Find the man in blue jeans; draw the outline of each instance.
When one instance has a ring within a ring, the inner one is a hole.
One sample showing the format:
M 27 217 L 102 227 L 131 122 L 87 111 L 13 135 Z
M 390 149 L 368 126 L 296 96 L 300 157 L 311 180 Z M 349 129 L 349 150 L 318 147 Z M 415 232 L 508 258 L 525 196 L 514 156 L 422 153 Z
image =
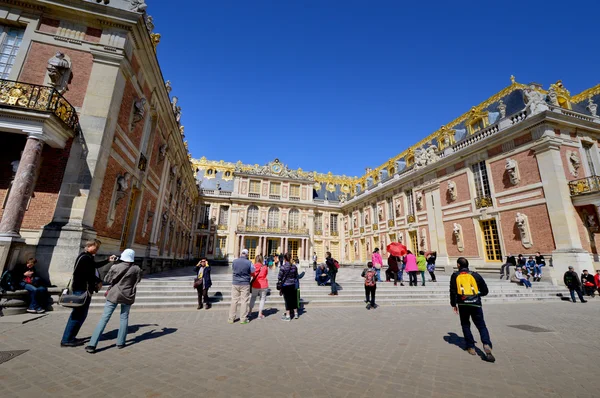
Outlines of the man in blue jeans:
M 116 261 L 117 257 L 113 255 L 107 260 L 95 262 L 94 257 L 102 243 L 98 239 L 86 241 L 84 252 L 79 255 L 76 260 L 71 283 L 71 287 L 73 294 L 80 295 L 88 291 L 88 298 L 83 306 L 72 309 L 71 314 L 65 328 L 61 342 L 61 347 L 74 347 L 84 344 L 83 340 L 75 339 L 87 316 L 91 300 L 92 294 L 99 291 L 102 286 L 101 280 L 96 276 L 96 269 L 108 264 L 109 261 Z
M 19 286 L 23 289 L 28 291 L 30 296 L 29 306 L 26 312 L 40 314 L 45 312 L 45 309 L 48 304 L 47 288 L 42 284 L 44 284 L 37 274 L 35 267 L 37 260 L 34 258 L 29 258 L 25 264 L 15 269 L 15 275 L 20 281 Z
M 337 296 L 338 294 L 336 280 L 336 278 L 338 270 L 336 266 L 335 265 L 335 261 L 332 257 L 330 252 L 326 252 L 326 264 L 328 269 L 328 273 L 331 281 L 331 291 L 330 296 Z
M 486 326 L 482 309 L 481 297 L 486 296 L 489 291 L 484 279 L 477 273 L 469 270 L 469 264 L 467 259 L 460 257 L 457 261 L 458 271 L 451 276 L 450 283 L 450 301 L 455 313 L 459 315 L 464 336 L 466 343 L 466 351 L 472 355 L 476 355 L 474 338 L 470 328 L 470 321 L 471 319 L 479 331 L 484 350 L 486 355 L 485 359 L 490 362 L 496 362 L 492 352 L 492 345 L 487 327 Z

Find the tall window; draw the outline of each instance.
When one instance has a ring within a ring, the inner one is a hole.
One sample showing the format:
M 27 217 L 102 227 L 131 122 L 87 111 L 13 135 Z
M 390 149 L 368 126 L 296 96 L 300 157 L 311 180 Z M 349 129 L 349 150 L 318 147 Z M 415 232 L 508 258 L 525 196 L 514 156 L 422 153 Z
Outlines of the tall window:
M 410 190 L 405 192 L 406 195 L 408 204 L 408 214 L 410 215 L 414 215 L 415 213 L 414 201 L 413 196 L 413 192 L 414 191 Z
M 474 177 L 477 197 L 490 197 L 490 190 L 486 164 L 484 160 L 479 163 L 472 165 L 472 169 Z
M 246 222 L 246 226 L 258 226 L 259 224 L 259 210 L 257 206 L 253 205 L 248 208 Z
M 270 195 L 280 196 L 280 191 L 281 185 L 280 183 L 271 182 L 270 185 L 270 192 L 269 190 Z
M 289 217 L 288 225 L 290 229 L 298 229 L 299 227 L 299 210 L 295 209 L 291 209 L 289 213 Z
M 250 180 L 249 193 L 254 194 L 260 194 L 260 180 Z
M 322 213 L 316 213 L 314 219 L 314 227 L 315 231 L 317 231 L 321 232 L 323 228 L 322 223 Z
M 279 209 L 277 208 L 270 208 L 268 214 L 268 228 L 278 228 L 279 226 Z
M 593 147 L 592 145 L 584 144 L 583 146 L 590 174 L 590 176 L 594 176 L 597 174 L 596 173 L 591 151 Z
M 378 222 L 378 215 L 377 206 L 374 202 L 372 205 L 372 213 L 371 211 L 372 219 L 369 221 L 373 224 L 377 224 Z
M 1 25 L 0 26 L 0 78 L 7 79 L 12 69 L 13 65 L 24 35 L 24 29 Z
M 502 261 L 502 256 L 499 239 L 497 226 L 495 218 L 490 220 L 480 221 L 480 223 L 484 240 L 485 252 L 487 261 Z
M 227 226 L 228 224 L 228 220 L 229 206 L 220 206 L 219 213 L 219 219 L 218 224 L 221 225 Z
M 330 214 L 330 231 L 333 233 L 338 233 L 338 215 L 336 214 Z
M 291 184 L 290 187 L 290 198 L 299 198 L 300 196 L 300 185 L 298 184 Z

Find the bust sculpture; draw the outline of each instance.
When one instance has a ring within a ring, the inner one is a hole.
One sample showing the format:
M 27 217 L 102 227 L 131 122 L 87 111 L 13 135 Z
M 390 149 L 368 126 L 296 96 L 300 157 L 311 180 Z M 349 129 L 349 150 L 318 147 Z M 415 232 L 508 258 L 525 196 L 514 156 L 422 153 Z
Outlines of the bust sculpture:
M 456 183 L 453 181 L 449 181 L 448 184 L 448 194 L 449 196 L 451 201 L 455 201 L 457 198 L 457 190 Z
M 512 185 L 516 185 L 520 182 L 520 178 L 518 168 L 517 162 L 513 159 L 507 157 L 505 167 L 506 172 L 508 175 L 510 182 Z

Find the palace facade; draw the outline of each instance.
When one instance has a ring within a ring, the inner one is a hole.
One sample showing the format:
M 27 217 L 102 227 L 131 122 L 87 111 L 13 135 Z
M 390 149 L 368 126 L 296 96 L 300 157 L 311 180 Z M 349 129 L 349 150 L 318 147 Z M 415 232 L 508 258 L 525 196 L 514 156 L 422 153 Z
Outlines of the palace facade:
M 458 257 L 466 257 L 477 270 L 497 270 L 509 254 L 534 255 L 539 250 L 549 261 L 548 271 L 556 282 L 569 265 L 592 270 L 598 261 L 597 248 L 600 222 L 597 209 L 600 204 L 600 118 L 597 113 L 597 104 L 600 100 L 600 84 L 573 97 L 560 81 L 545 89 L 536 84 L 524 85 L 512 78 L 510 85 L 376 168 L 368 169 L 362 177 L 351 177 L 288 169 L 279 158 L 263 166 L 202 159 L 192 161 L 200 189 L 200 200 L 194 227 L 194 256 L 230 260 L 238 256 L 242 248 L 248 248 L 251 255 L 290 252 L 307 265 L 315 251 L 322 262 L 327 250 L 343 264 L 365 264 L 375 246 L 381 248 L 386 258 L 385 246 L 394 241 L 403 242 L 412 252 L 433 250 L 438 252 L 438 266 L 453 267 Z
M 149 271 L 156 271 L 189 258 L 192 241 L 192 224 L 198 193 L 181 124 L 181 110 L 176 97 L 170 97 L 171 85 L 164 81 L 156 53 L 160 35 L 152 32 L 154 27 L 143 0 L 78 0 L 64 1 L 4 0 L 0 6 L 0 174 L 0 269 L 9 268 L 31 256 L 38 257 L 38 266 L 57 284 L 69 279 L 76 258 L 86 240 L 96 238 L 103 242 L 99 257 L 119 252 L 126 247 L 135 248 L 137 260 Z

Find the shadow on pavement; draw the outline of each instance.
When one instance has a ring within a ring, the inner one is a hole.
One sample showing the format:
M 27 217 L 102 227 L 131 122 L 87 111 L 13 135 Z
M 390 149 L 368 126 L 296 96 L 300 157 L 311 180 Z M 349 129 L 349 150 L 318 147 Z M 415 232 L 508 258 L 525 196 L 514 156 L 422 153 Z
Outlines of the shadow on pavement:
M 449 331 L 447 335 L 442 338 L 449 344 L 454 345 L 466 351 L 466 342 L 464 338 L 459 336 L 455 333 Z M 485 361 L 486 361 L 486 356 L 484 352 L 480 349 L 477 347 L 475 347 L 475 350 L 480 358 Z
M 163 328 L 160 330 L 152 330 L 144 333 L 132 339 L 126 341 L 125 347 L 138 343 L 142 341 L 149 340 L 165 336 L 174 333 L 179 329 L 173 328 Z M 103 347 L 96 350 L 96 354 L 97 353 L 116 347 L 116 344 L 113 344 L 106 347 Z M 150 325 L 144 325 L 149 327 Z M 156 325 L 151 325 L 152 327 Z
M 108 332 L 106 332 L 101 335 L 100 340 L 107 340 L 116 339 L 118 335 L 118 328 Z M 135 333 L 140 329 L 144 327 L 151 326 L 158 326 L 158 324 L 141 324 L 137 325 L 129 325 L 127 331 L 128 334 Z M 89 340 L 91 337 L 87 339 Z

